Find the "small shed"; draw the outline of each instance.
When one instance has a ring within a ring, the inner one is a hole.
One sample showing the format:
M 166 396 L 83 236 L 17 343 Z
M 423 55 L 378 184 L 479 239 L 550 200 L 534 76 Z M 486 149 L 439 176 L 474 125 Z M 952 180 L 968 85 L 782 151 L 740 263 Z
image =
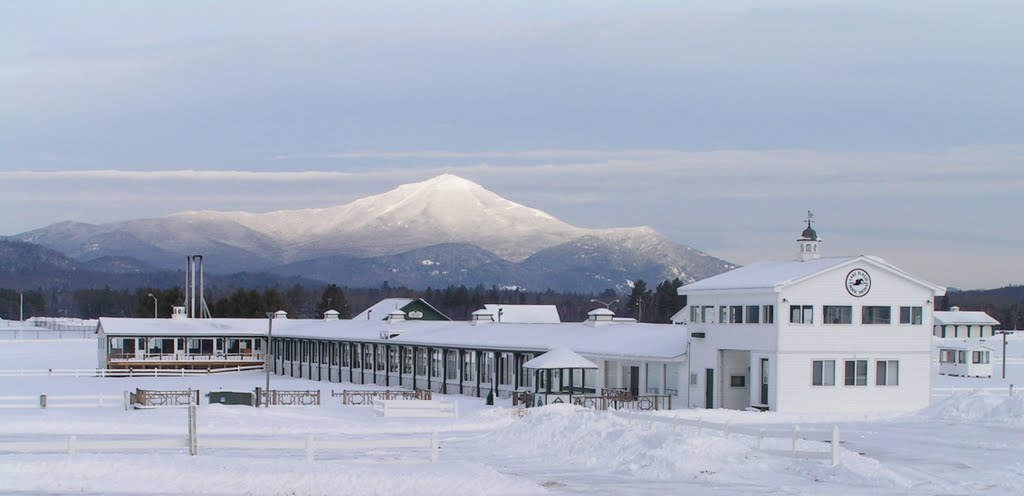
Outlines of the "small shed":
M 558 347 L 522 364 L 525 369 L 535 370 L 538 376 L 535 382 L 534 401 L 535 406 L 557 403 L 571 403 L 572 395 L 577 392 L 584 393 L 584 389 L 576 390 L 574 374 L 577 370 L 582 380 L 587 370 L 595 370 L 599 367 L 591 361 L 565 347 Z M 557 373 L 557 387 L 555 387 L 555 379 L 552 373 Z M 544 384 L 543 391 L 540 385 Z M 583 379 L 580 383 L 586 383 Z M 541 374 L 544 374 L 543 381 Z
M 959 343 L 944 343 L 939 348 L 939 373 L 943 375 L 970 377 L 991 377 L 993 373 L 991 356 L 994 349 L 984 344 L 967 342 Z

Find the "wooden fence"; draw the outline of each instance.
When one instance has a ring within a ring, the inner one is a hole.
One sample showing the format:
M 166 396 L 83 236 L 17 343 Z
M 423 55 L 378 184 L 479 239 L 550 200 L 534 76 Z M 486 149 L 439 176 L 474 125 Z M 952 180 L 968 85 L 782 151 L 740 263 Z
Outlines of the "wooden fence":
M 92 408 L 121 406 L 121 395 L 113 396 L 100 393 L 95 395 L 51 395 L 47 394 L 33 395 L 10 395 L 0 396 L 0 409 L 37 409 L 60 408 Z
M 433 398 L 431 390 L 418 389 L 413 391 L 407 390 L 367 390 L 361 391 L 355 390 L 331 391 L 331 397 L 341 397 L 341 405 L 374 405 L 375 401 L 398 400 L 420 400 L 429 401 Z
M 754 442 L 754 448 L 759 451 L 775 455 L 803 458 L 828 459 L 833 467 L 840 464 L 840 442 L 838 426 L 833 426 L 831 431 L 809 430 L 801 430 L 797 424 L 790 429 L 771 429 L 734 425 L 728 422 L 720 423 L 704 421 L 700 416 L 697 420 L 679 418 L 679 416 L 669 417 L 622 412 L 612 413 L 637 422 L 647 422 L 651 430 L 656 425 L 669 425 L 678 433 L 680 426 L 696 427 L 698 437 L 704 435 L 704 431 L 718 431 L 726 440 L 732 436 L 746 436 Z M 766 441 L 778 441 L 773 443 L 766 443 Z
M 429 436 L 373 439 L 352 439 L 316 438 L 312 435 L 301 437 L 274 437 L 244 438 L 220 436 L 215 437 L 199 436 L 191 439 L 196 444 L 191 448 L 189 438 L 185 436 L 130 436 L 126 439 L 81 439 L 73 435 L 64 440 L 34 441 L 0 440 L 0 452 L 23 453 L 65 453 L 73 455 L 79 452 L 112 452 L 170 450 L 187 450 L 197 455 L 206 450 L 262 450 L 276 452 L 283 450 L 297 450 L 305 453 L 306 460 L 313 461 L 317 452 L 367 450 L 398 450 L 401 454 L 408 450 L 424 450 L 428 452 L 430 463 L 436 462 L 439 454 L 439 438 L 436 431 Z M 362 462 L 373 462 L 368 458 Z

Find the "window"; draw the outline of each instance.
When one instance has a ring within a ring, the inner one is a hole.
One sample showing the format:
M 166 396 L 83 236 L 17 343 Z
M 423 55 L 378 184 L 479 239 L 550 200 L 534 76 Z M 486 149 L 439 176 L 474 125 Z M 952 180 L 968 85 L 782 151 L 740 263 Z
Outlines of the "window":
M 427 353 L 426 349 L 422 348 L 416 348 L 415 351 L 415 375 L 420 376 L 427 376 Z
M 790 323 L 801 324 L 813 324 L 813 306 L 807 305 L 790 305 Z
M 899 374 L 899 362 L 895 360 L 880 360 L 876 362 L 876 385 L 885 386 L 885 385 L 894 386 L 899 384 L 898 378 Z
M 738 388 L 742 388 L 746 387 L 746 375 L 731 375 L 730 378 L 730 387 Z
M 690 376 L 689 380 L 689 384 L 692 386 L 698 385 L 698 374 L 696 373 L 691 373 Z
M 763 305 L 763 323 L 769 324 L 774 323 L 774 305 Z
M 852 306 L 824 306 L 823 310 L 824 317 L 823 324 L 852 324 Z
M 963 350 L 957 352 L 958 358 L 958 363 L 966 363 L 966 355 L 965 351 L 961 351 Z
M 442 350 L 438 349 L 433 349 L 431 352 L 431 377 L 438 378 L 442 377 L 443 357 Z
M 746 306 L 746 319 L 747 323 L 755 324 L 760 322 L 760 307 L 756 305 Z
M 476 353 L 469 351 L 471 352 L 463 352 L 463 381 L 471 381 L 475 379 L 476 367 Z
M 392 373 L 395 372 L 399 372 L 400 362 L 399 348 L 392 346 L 387 347 L 388 359 L 388 372 Z
M 922 307 L 916 306 L 900 306 L 900 324 L 922 325 Z
M 743 306 L 730 306 L 730 314 L 729 323 L 743 323 Z
M 972 363 L 977 364 L 988 364 L 990 361 L 990 351 L 972 351 Z
M 447 372 L 446 376 L 446 380 L 451 380 L 453 381 L 458 379 L 458 360 L 457 351 L 451 350 L 447 352 L 446 360 Z
M 693 306 L 691 307 L 690 308 L 690 322 L 693 323 L 697 322 L 698 307 L 694 306 Z
M 812 385 L 817 386 L 835 386 L 835 360 L 818 360 L 812 362 Z
M 867 386 L 867 360 L 847 360 L 845 363 L 845 373 L 844 384 L 848 386 Z
M 701 322 L 711 323 L 714 315 L 714 306 L 701 306 Z
M 940 352 L 940 356 L 939 358 L 941 363 L 956 363 L 956 350 L 942 349 Z
M 726 306 L 720 306 L 719 309 L 719 318 L 718 322 L 720 323 L 724 323 L 728 322 L 728 307 Z
M 862 324 L 868 325 L 881 324 L 891 324 L 891 307 L 885 306 L 864 306 L 862 309 Z

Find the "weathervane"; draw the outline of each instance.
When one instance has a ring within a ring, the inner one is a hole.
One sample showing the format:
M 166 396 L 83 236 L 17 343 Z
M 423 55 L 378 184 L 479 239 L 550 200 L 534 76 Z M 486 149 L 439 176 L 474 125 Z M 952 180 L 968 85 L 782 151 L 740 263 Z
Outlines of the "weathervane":
M 807 221 L 807 226 L 810 227 L 814 219 L 814 214 L 809 209 L 807 212 L 807 218 L 806 223 Z

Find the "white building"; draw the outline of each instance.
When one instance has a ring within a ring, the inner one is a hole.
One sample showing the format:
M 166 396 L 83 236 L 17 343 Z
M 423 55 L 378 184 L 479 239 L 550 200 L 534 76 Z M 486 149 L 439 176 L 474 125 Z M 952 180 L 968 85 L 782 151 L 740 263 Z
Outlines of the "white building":
M 874 256 L 821 258 L 818 238 L 809 221 L 798 243 L 799 255 L 796 261 L 759 262 L 679 288 L 678 293 L 686 296 L 689 338 L 689 403 L 691 407 L 757 408 L 778 411 L 844 411 L 915 410 L 929 404 L 932 310 L 935 297 L 945 294 L 945 289 L 914 277 Z
M 948 311 L 934 311 L 934 327 L 933 336 L 941 338 L 978 338 L 993 337 L 995 328 L 1000 322 L 982 311 L 961 311 L 959 307 L 954 306 Z
M 944 341 L 939 344 L 939 373 L 943 375 L 971 377 L 991 377 L 993 373 L 993 366 L 991 362 L 991 356 L 994 349 L 986 345 L 975 342 L 969 342 L 965 340 L 960 342 L 952 341 Z

